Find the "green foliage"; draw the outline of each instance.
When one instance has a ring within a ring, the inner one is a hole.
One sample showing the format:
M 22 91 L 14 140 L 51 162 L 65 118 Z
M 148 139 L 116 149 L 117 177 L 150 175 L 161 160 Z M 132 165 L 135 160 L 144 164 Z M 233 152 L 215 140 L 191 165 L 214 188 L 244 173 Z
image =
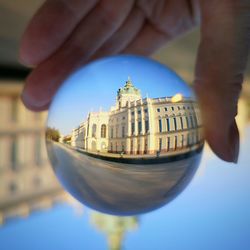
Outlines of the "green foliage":
M 58 142 L 60 137 L 60 133 L 58 129 L 48 127 L 46 131 L 46 139 L 52 140 Z

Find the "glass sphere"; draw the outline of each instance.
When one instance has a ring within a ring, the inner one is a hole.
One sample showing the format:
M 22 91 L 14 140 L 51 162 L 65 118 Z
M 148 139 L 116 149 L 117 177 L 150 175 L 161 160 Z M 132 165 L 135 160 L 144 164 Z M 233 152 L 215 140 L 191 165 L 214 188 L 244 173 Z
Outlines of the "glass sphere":
M 199 164 L 203 147 L 203 138 L 200 111 L 195 96 L 190 87 L 175 73 L 165 66 L 151 59 L 132 55 L 120 55 L 106 58 L 95 61 L 77 70 L 62 85 L 55 96 L 50 107 L 46 133 L 46 141 L 48 154 L 54 170 L 59 180 L 66 190 L 82 203 L 98 211 L 119 215 L 129 215 L 147 212 L 162 206 L 178 195 L 187 185 L 194 175 Z

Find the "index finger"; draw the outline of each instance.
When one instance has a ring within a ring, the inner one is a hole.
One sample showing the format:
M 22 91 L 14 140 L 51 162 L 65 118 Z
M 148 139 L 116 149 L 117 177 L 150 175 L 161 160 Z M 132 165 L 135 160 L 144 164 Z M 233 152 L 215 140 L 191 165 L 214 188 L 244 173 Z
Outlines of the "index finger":
M 34 16 L 30 22 L 28 26 L 23 35 L 21 42 L 19 55 L 20 61 L 27 65 L 36 65 L 40 63 L 46 59 L 58 49 L 65 41 L 83 17 L 89 13 L 91 9 L 95 6 L 98 0 L 86 0 L 82 1 L 76 0 L 47 0 L 40 8 Z

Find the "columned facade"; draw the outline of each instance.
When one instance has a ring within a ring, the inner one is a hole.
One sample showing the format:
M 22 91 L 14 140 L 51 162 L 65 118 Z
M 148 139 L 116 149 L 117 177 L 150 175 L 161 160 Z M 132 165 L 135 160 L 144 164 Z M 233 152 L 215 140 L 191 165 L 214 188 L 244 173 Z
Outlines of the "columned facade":
M 176 101 L 176 96 L 172 97 L 150 98 L 142 98 L 140 92 L 132 83 L 129 78 L 124 87 L 119 89 L 117 93 L 116 104 L 109 112 L 90 112 L 86 121 L 82 123 L 79 127 L 73 130 L 72 137 L 72 146 L 76 146 L 91 152 L 104 152 L 117 154 L 134 155 L 139 155 L 166 154 L 169 152 L 177 152 L 184 149 L 188 149 L 202 141 L 202 134 L 200 114 L 197 103 L 190 98 L 186 98 L 178 94 L 178 101 Z

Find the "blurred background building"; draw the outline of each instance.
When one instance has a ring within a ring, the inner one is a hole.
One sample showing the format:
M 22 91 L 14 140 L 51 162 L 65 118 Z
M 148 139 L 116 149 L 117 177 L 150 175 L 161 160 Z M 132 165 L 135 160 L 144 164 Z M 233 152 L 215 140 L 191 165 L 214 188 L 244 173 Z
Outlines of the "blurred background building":
M 22 82 L 18 81 L 1 79 L 0 82 L 0 224 L 4 223 L 7 218 L 18 215 L 23 216 L 27 216 L 31 210 L 50 207 L 54 201 L 59 201 L 62 197 L 62 190 L 55 177 L 48 161 L 45 145 L 44 134 L 46 113 L 35 113 L 26 109 L 22 103 L 19 97 L 22 86 Z

